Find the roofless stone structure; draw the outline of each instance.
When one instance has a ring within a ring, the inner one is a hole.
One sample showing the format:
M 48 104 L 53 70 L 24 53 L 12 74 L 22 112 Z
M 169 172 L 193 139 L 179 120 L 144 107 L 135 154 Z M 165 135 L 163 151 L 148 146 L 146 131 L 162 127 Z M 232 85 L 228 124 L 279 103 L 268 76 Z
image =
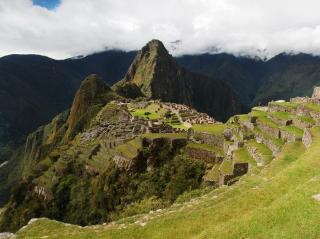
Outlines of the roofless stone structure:
M 320 87 L 319 86 L 315 86 L 317 87 L 314 87 L 313 94 L 312 93 L 312 98 L 315 98 L 320 99 Z

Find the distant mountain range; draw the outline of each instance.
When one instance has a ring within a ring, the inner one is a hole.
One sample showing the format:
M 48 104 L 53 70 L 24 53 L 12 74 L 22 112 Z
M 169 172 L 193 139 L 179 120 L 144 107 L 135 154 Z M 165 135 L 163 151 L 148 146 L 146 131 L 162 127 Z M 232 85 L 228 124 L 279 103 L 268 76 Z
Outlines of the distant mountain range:
M 47 57 L 35 55 L 11 55 L 0 58 L 0 161 L 5 161 L 11 150 L 7 147 L 8 143 L 12 145 L 23 141 L 26 135 L 36 129 L 39 125 L 49 122 L 54 115 L 70 107 L 74 93 L 79 86 L 82 79 L 93 73 L 97 74 L 110 85 L 122 79 L 126 74 L 130 65 L 138 52 L 105 51 L 81 58 L 74 58 L 63 60 L 54 60 Z M 189 70 L 215 79 L 225 81 L 239 96 L 243 104 L 248 107 L 255 104 L 263 104 L 271 100 L 284 99 L 299 95 L 310 95 L 314 85 L 320 84 L 320 58 L 305 54 L 292 55 L 281 54 L 267 61 L 260 60 L 244 57 L 237 57 L 227 54 L 205 54 L 184 56 L 176 58 L 177 63 Z M 212 100 L 210 91 L 207 91 L 197 105 L 199 109 L 212 114 L 217 108 L 211 110 L 203 104 Z M 208 85 L 203 84 L 203 88 L 208 89 Z

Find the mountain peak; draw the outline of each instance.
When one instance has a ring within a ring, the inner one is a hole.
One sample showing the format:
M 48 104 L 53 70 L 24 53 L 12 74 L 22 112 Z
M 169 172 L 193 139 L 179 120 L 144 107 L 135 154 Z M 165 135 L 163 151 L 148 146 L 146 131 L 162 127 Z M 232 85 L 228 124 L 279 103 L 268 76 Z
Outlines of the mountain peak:
M 164 54 L 168 55 L 169 54 L 163 43 L 160 40 L 154 39 L 150 41 L 141 49 L 142 53 L 149 53 L 154 52 L 160 54 Z
M 71 138 L 88 123 L 88 121 L 98 108 L 117 96 L 111 89 L 98 75 L 92 74 L 85 78 L 82 82 L 74 98 L 70 113 L 68 120 L 68 128 L 66 136 L 69 140 Z
M 135 58 L 123 80 L 118 83 L 114 87 L 119 94 L 125 85 L 127 89 L 128 84 L 132 84 L 131 89 L 139 88 L 142 94 L 151 99 L 154 95 L 154 90 L 152 86 L 155 80 L 159 80 L 158 74 L 160 70 L 166 72 L 170 71 L 170 69 L 175 68 L 176 63 L 173 57 L 169 54 L 167 50 L 161 41 L 153 39 L 149 42 L 140 50 Z M 160 80 L 168 78 L 167 75 L 161 78 Z M 132 97 L 132 95 L 124 95 L 127 97 Z

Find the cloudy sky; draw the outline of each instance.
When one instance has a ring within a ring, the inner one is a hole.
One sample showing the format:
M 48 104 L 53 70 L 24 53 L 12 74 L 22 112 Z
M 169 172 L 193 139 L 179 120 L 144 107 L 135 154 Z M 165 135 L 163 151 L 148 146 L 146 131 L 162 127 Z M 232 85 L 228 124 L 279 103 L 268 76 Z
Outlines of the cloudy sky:
M 32 53 L 45 55 L 59 59 L 96 52 L 106 49 L 112 49 L 135 50 L 140 48 L 148 41 L 154 38 L 162 40 L 173 55 L 209 52 L 227 52 L 237 54 L 257 55 L 270 57 L 281 52 L 303 52 L 315 54 L 320 54 L 320 0 L 314 0 L 150 0 L 61 0 L 58 4 L 58 0 L 0 0 L 0 56 L 16 53 Z

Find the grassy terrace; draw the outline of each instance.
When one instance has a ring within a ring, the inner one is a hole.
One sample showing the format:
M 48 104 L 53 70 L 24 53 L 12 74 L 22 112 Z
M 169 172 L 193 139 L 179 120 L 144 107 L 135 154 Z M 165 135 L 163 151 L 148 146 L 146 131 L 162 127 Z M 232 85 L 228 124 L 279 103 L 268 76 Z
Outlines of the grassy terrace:
M 140 109 L 134 108 L 131 104 L 129 107 L 130 112 L 133 116 L 142 117 L 140 118 L 150 119 L 150 120 L 163 118 L 163 117 L 166 112 L 166 110 L 162 108 L 160 108 L 159 104 L 153 103 L 144 108 L 145 109 Z
M 320 111 L 320 105 L 317 104 L 307 103 L 303 105 L 305 106 L 305 107 L 314 111 Z
M 220 164 L 215 164 L 208 174 L 208 175 L 205 176 L 207 180 L 217 181 L 219 178 L 219 172 Z
M 196 132 L 202 132 L 217 135 L 221 135 L 224 131 L 226 128 L 227 127 L 223 124 L 195 124 L 197 125 L 193 125 L 192 128 Z
M 264 124 L 270 127 L 274 128 L 278 128 L 278 125 L 270 119 L 264 116 L 265 117 L 259 117 L 258 120 L 259 121 Z
M 262 130 L 257 127 L 256 126 L 254 130 L 255 132 L 256 133 L 260 135 L 264 138 L 268 140 L 270 140 L 276 145 L 280 147 L 284 145 L 285 142 L 282 140 L 278 138 L 276 138 L 272 136 L 267 133 L 263 132 Z
M 271 161 L 273 156 L 272 157 L 272 152 L 266 145 L 259 143 L 254 140 L 251 140 L 247 142 L 248 145 L 257 149 L 257 150 L 263 157 L 265 165 L 266 164 L 267 164 Z
M 132 158 L 136 156 L 137 155 L 137 151 L 140 147 L 141 149 L 141 140 L 140 138 L 136 138 L 130 141 L 120 145 L 115 148 L 116 151 L 121 155 L 125 157 Z
M 245 114 L 241 115 L 237 115 L 237 116 L 239 120 L 239 121 L 244 122 L 251 120 L 250 119 L 249 115 Z
M 221 172 L 226 175 L 232 175 L 233 173 L 233 164 L 231 160 L 224 160 L 221 164 L 219 169 L 220 169 Z
M 222 149 L 218 147 L 213 146 L 205 144 L 201 144 L 197 143 L 189 142 L 187 146 L 187 147 L 191 148 L 200 149 L 208 151 L 213 152 L 221 156 L 224 156 L 224 153 Z
M 273 106 L 271 105 L 277 106 L 281 106 L 289 108 L 296 109 L 298 106 L 298 104 L 290 102 L 270 102 L 269 105 Z
M 296 116 L 297 119 L 304 122 L 311 124 L 315 124 L 317 122 L 315 120 L 310 117 L 306 116 Z
M 283 112 L 279 111 L 279 112 L 270 113 L 270 115 L 279 119 L 286 120 L 290 119 L 292 116 L 292 115 L 287 112 Z
M 235 163 L 248 163 L 252 166 L 256 166 L 256 162 L 251 156 L 245 147 L 244 147 L 242 148 L 241 148 L 234 152 L 234 157 Z
M 85 227 L 73 226 L 45 219 L 39 220 L 29 225 L 18 233 L 18 238 L 79 238 L 112 238 L 116 239 L 129 238 L 165 238 L 169 239 L 180 238 L 196 238 L 203 239 L 208 238 L 227 239 L 245 238 L 258 239 L 282 238 L 287 239 L 320 238 L 320 228 L 318 224 L 320 212 L 320 203 L 311 198 L 320 192 L 320 179 L 319 175 L 320 161 L 320 127 L 313 131 L 317 138 L 307 152 L 301 143 L 286 144 L 280 155 L 258 174 L 251 173 L 241 178 L 239 182 L 230 187 L 222 187 L 184 204 L 175 205 L 158 213 L 147 215 L 151 219 L 143 226 L 133 223 L 123 225 L 127 228 L 117 229 L 117 223 L 114 227 L 101 225 Z M 146 216 L 142 215 L 131 219 L 135 221 L 143 221 Z
M 299 128 L 292 125 L 288 125 L 290 126 L 285 126 L 281 127 L 281 129 L 293 134 L 299 137 L 302 137 L 304 132 L 303 130 Z
M 263 111 L 255 110 L 252 111 L 248 114 L 251 116 L 258 117 L 262 117 L 267 116 L 267 112 Z

